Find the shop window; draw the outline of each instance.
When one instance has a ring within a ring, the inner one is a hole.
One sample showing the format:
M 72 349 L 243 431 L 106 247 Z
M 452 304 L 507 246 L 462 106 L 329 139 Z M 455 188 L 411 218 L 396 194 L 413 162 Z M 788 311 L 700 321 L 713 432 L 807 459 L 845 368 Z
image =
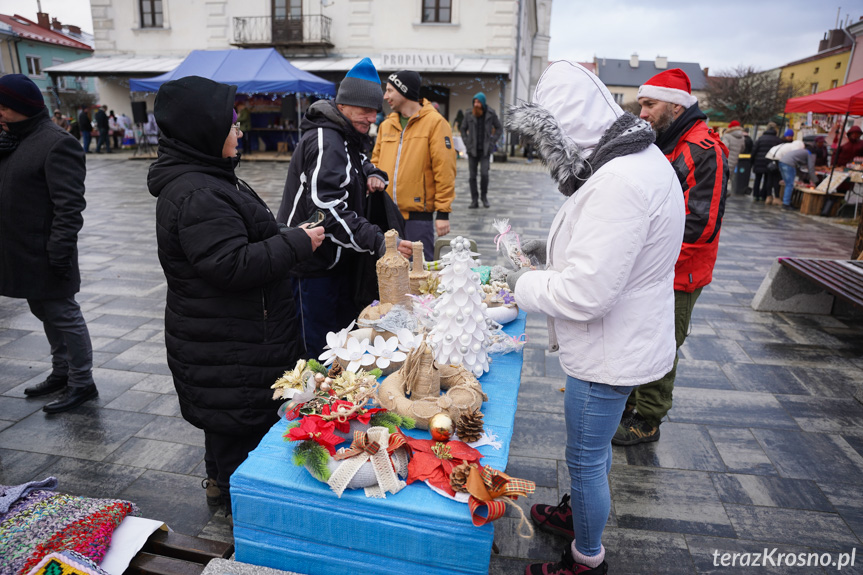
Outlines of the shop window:
M 141 28 L 163 28 L 163 0 L 139 0 L 140 8 Z
M 423 6 L 422 22 L 427 23 L 451 23 L 452 0 L 423 0 Z
M 26 60 L 28 73 L 29 76 L 42 76 L 41 63 L 41 58 L 36 56 L 26 56 Z

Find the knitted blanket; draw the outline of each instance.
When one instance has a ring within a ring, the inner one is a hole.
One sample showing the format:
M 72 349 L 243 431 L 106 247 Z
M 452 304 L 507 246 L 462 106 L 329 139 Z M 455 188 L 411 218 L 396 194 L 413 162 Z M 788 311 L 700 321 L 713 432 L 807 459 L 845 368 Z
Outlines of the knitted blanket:
M 46 490 L 33 490 L 15 501 L 6 513 L 0 514 L 0 575 L 25 575 L 49 553 L 67 550 L 75 551 L 97 563 L 101 562 L 110 543 L 113 531 L 127 514 L 139 514 L 135 505 L 126 501 L 103 499 L 94 499 L 51 492 Z M 0 486 L 0 494 L 14 488 L 8 486 Z

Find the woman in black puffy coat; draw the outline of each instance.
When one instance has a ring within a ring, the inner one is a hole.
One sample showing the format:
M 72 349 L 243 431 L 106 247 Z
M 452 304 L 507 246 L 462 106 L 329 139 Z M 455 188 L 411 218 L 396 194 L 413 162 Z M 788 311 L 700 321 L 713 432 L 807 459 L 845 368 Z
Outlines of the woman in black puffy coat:
M 756 140 L 752 152 L 752 162 L 754 177 L 753 198 L 755 202 L 764 202 L 767 195 L 773 193 L 774 188 L 778 188 L 779 176 L 778 171 L 770 171 L 768 168 L 770 161 L 765 158 L 771 148 L 785 141 L 777 135 L 776 126 L 771 122 L 763 134 Z
M 229 477 L 277 419 L 270 385 L 304 353 L 288 273 L 299 262 L 309 258 L 323 239 L 323 229 L 280 228 L 264 201 L 234 173 L 239 132 L 233 107 L 236 87 L 193 76 L 165 83 L 158 92 L 155 103 L 155 117 L 161 132 L 158 158 L 149 169 L 148 190 L 158 199 L 156 208 L 158 255 L 168 283 L 165 328 L 167 355 L 184 419 L 205 431 L 205 458 L 209 484 L 215 483 L 219 489 L 208 488 L 208 501 L 220 496 L 230 514 Z

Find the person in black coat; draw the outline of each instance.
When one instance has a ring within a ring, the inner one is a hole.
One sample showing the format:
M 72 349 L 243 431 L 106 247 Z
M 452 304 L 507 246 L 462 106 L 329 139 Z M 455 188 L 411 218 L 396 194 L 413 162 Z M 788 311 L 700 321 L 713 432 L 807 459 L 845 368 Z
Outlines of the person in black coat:
M 52 372 L 45 381 L 23 391 L 27 397 L 37 397 L 64 390 L 64 396 L 43 406 L 45 413 L 57 413 L 71 409 L 99 395 L 92 375 L 92 346 L 88 330 L 75 296 L 80 287 L 77 246 L 78 234 L 83 224 L 85 160 L 82 148 L 68 132 L 51 121 L 39 88 L 26 75 L 8 74 L 0 78 L 0 182 L 0 295 L 15 298 L 26 298 L 31 311 L 43 324 L 52 354 Z
M 81 136 L 83 148 L 86 153 L 90 153 L 90 142 L 91 144 L 93 126 L 86 106 L 83 106 L 80 111 L 78 117 L 78 124 Z
M 778 171 L 772 171 L 767 168 L 770 161 L 765 158 L 770 149 L 779 144 L 783 143 L 784 140 L 778 136 L 775 124 L 771 122 L 763 134 L 756 140 L 752 150 L 752 168 L 754 173 L 753 198 L 755 202 L 764 202 L 768 194 L 778 183 L 779 179 L 779 175 Z
M 165 323 L 167 357 L 184 419 L 205 432 L 205 461 L 209 484 L 215 483 L 230 515 L 229 477 L 277 419 L 277 404 L 273 401 L 270 386 L 304 354 L 288 273 L 297 263 L 310 258 L 323 239 L 323 230 L 291 228 L 277 224 L 265 202 L 235 174 L 237 145 L 240 133 L 233 107 L 236 87 L 193 76 L 162 84 L 155 101 L 155 118 L 161 133 L 157 159 L 150 167 L 147 184 L 151 194 L 156 197 L 157 253 L 168 283 Z
M 341 83 L 335 101 L 319 100 L 310 106 L 303 118 L 301 128 L 303 135 L 292 156 L 277 220 L 288 225 L 296 225 L 321 212 L 326 235 L 322 247 L 307 264 L 294 271 L 294 295 L 301 303 L 300 314 L 308 357 L 317 358 L 326 344 L 326 333 L 343 329 L 374 299 L 364 287 L 378 287 L 373 264 L 385 251 L 383 231 L 393 228 L 403 234 L 403 221 L 389 195 L 383 192 L 389 176 L 373 165 L 362 151 L 370 144 L 367 135 L 383 102 L 380 79 L 370 59 L 364 58 L 351 69 Z M 398 250 L 407 257 L 411 255 L 412 243 L 400 240 Z M 384 206 L 378 211 L 387 211 L 386 216 L 373 222 L 372 205 Z M 365 273 L 370 263 L 371 274 Z
M 110 153 L 109 133 L 110 127 L 107 112 L 107 105 L 104 105 L 98 109 L 95 115 L 96 126 L 99 133 L 97 142 L 96 153 L 101 153 L 102 146 L 104 145 L 106 153 Z

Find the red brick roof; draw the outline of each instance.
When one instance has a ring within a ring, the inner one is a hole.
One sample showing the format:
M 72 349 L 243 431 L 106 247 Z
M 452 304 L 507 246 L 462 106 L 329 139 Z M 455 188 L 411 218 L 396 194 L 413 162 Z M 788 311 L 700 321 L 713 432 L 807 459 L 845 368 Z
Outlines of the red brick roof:
M 14 32 L 18 34 L 24 39 L 92 52 L 93 48 L 81 42 L 75 40 L 59 32 L 41 27 L 35 22 L 19 15 L 10 16 L 5 14 L 0 14 L 0 21 L 8 24 L 12 26 Z

